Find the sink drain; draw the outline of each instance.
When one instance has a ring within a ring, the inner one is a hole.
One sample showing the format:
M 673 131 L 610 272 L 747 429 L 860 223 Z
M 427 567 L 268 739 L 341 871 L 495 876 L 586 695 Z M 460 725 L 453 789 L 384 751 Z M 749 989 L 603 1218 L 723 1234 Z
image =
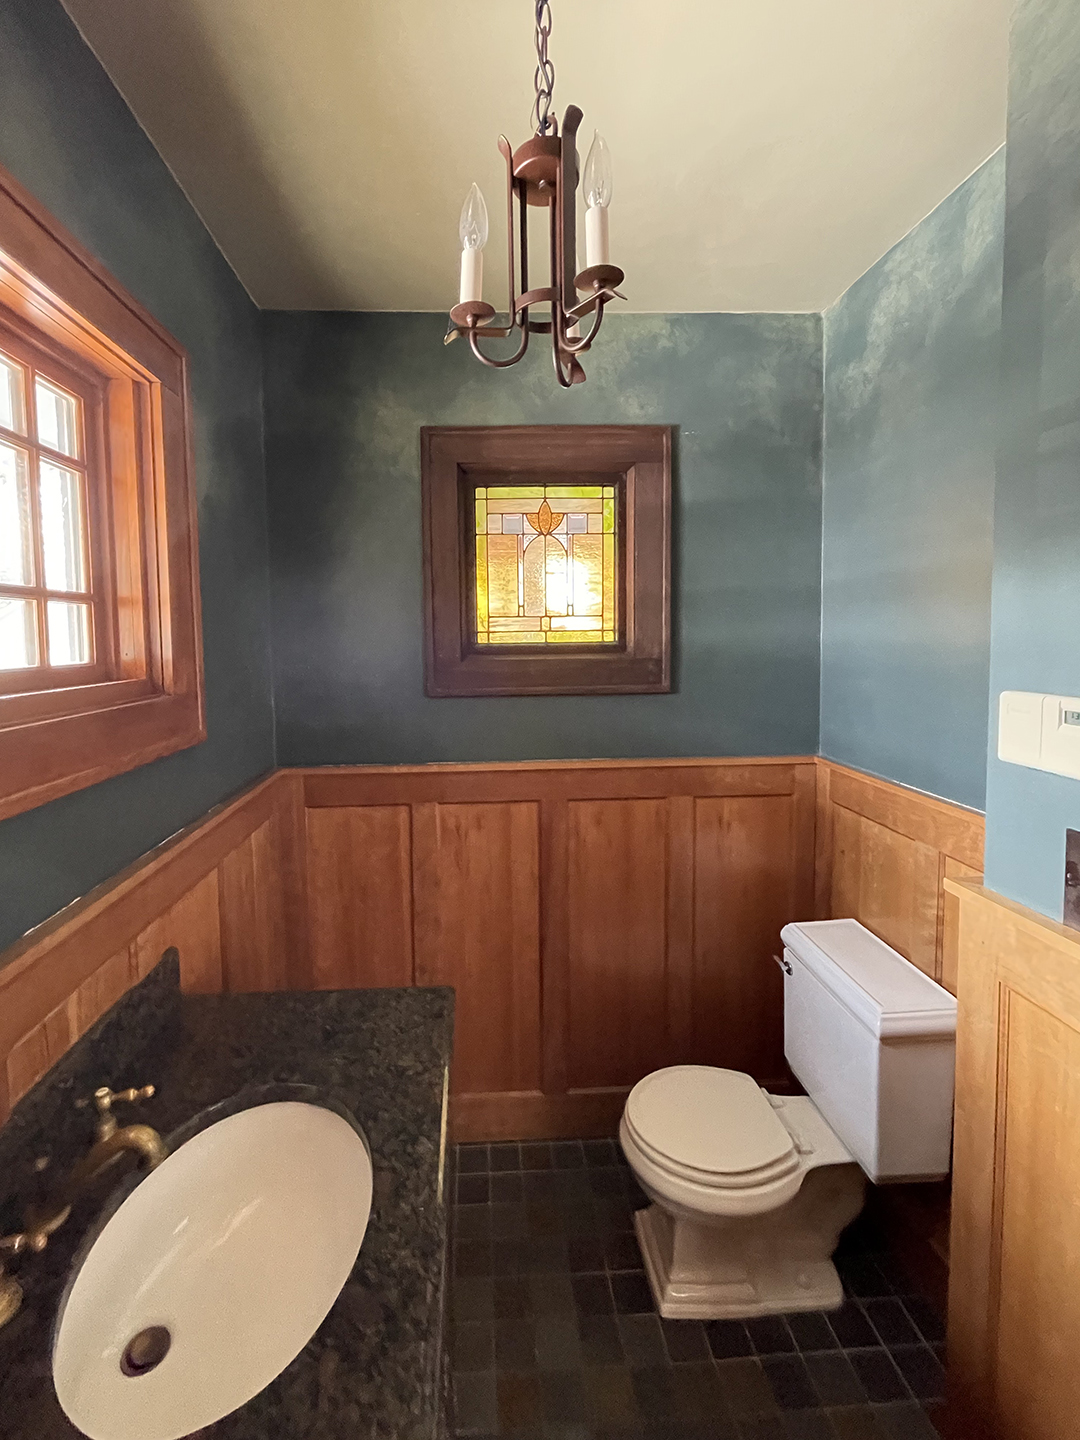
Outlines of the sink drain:
M 141 1376 L 155 1369 L 166 1356 L 171 1346 L 171 1335 L 168 1329 L 162 1326 L 151 1326 L 141 1331 L 131 1338 L 123 1352 L 120 1363 L 121 1372 L 128 1377 Z

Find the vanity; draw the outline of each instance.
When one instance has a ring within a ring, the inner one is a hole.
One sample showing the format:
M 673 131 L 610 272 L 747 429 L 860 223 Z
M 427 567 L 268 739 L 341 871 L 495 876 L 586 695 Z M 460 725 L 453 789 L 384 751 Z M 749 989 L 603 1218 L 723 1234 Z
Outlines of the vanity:
M 443 1360 L 450 1183 L 445 1123 L 447 1070 L 452 1044 L 453 993 L 435 988 L 182 997 L 174 951 L 85 1035 L 20 1103 L 0 1133 L 0 1236 L 18 1235 L 30 1216 L 56 1215 L 58 1195 L 74 1203 L 41 1252 L 0 1253 L 5 1269 L 24 1294 L 0 1334 L 0 1409 L 5 1440 L 69 1440 L 82 1434 L 60 1407 L 53 1370 L 54 1331 L 61 1311 L 59 1363 L 76 1301 L 103 1249 L 93 1242 L 148 1176 L 175 1207 L 171 1221 L 164 1206 L 161 1229 L 180 1234 L 177 1214 L 213 1228 L 213 1201 L 232 1171 L 262 1165 L 277 1203 L 280 1255 L 269 1255 L 251 1290 L 263 1299 L 249 1320 L 242 1279 L 229 1292 L 228 1324 L 207 1317 L 216 1345 L 200 1352 L 203 1371 L 228 1378 L 268 1347 L 244 1345 L 246 1326 L 261 1324 L 272 1337 L 276 1278 L 281 1277 L 282 1325 L 292 1320 L 289 1296 L 310 1305 L 306 1282 L 338 1290 L 322 1234 L 340 1227 L 346 1246 L 362 1234 L 359 1252 L 325 1318 L 301 1350 L 259 1393 L 222 1418 L 192 1432 L 213 1440 L 348 1440 L 359 1437 L 429 1440 L 446 1432 L 446 1392 Z M 188 1202 L 174 1190 L 182 1167 L 150 1169 L 142 1126 L 158 1133 L 172 1155 L 186 1142 Z M 97 1440 L 126 1440 L 122 1402 L 114 1425 L 107 1409 L 92 1430 Z M 127 1152 L 97 1176 L 86 1158 L 100 1153 L 103 1134 Z M 135 1372 L 108 1378 L 115 1394 L 148 1382 L 134 1351 Z M 192 1258 L 232 1243 L 220 1219 L 213 1237 L 193 1246 Z M 182 1328 L 172 1340 L 174 1369 L 192 1359 Z M 94 1093 L 154 1086 L 153 1095 L 100 1097 L 95 1115 Z M 206 1387 L 184 1379 L 177 1414 Z M 176 1260 L 179 1285 L 198 1258 Z M 116 1288 L 106 1271 L 100 1304 Z M 338 1199 L 328 1190 L 338 1173 L 344 1177 Z M 73 1197 L 64 1194 L 73 1172 L 80 1182 Z M 125 1230 L 120 1254 L 137 1252 Z M 85 1318 L 100 1308 L 91 1289 Z

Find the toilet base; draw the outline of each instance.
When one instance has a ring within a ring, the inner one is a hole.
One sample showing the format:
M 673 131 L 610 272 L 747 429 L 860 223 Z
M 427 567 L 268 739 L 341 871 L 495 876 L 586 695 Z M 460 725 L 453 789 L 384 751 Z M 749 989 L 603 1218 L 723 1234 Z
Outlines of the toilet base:
M 857 1216 L 863 1205 L 866 1178 L 856 1164 L 822 1166 L 808 1172 L 798 1193 L 787 1204 L 753 1217 L 690 1217 L 657 1202 L 634 1215 L 634 1223 L 652 1292 L 662 1317 L 705 1320 L 744 1318 L 770 1314 L 836 1309 L 843 1301 L 842 1285 L 831 1257 L 843 1228 Z

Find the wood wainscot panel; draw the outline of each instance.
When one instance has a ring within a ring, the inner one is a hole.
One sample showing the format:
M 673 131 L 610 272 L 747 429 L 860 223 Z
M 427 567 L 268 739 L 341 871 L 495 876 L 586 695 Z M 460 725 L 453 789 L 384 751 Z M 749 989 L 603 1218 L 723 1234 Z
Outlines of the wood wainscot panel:
M 772 962 L 783 923 L 813 913 L 815 760 L 742 758 L 730 760 L 600 761 L 340 768 L 303 771 L 312 959 L 317 984 L 379 984 L 385 974 L 405 975 L 410 955 L 415 982 L 452 984 L 457 991 L 457 1043 L 451 1111 L 458 1139 L 612 1134 L 629 1087 L 652 1068 L 696 1057 L 751 1069 L 761 1080 L 783 1085 L 779 972 Z M 407 855 L 411 863 L 411 894 L 403 874 Z
M 816 875 L 817 913 L 821 918 L 853 916 L 955 995 L 957 983 L 958 901 L 945 890 L 946 877 L 975 878 L 981 874 L 984 836 L 984 816 L 960 806 L 846 768 L 823 759 L 818 761 L 818 807 Z M 948 1282 L 950 1186 L 946 1183 L 883 1187 L 870 1199 L 900 1260 L 925 1291 L 944 1302 Z
M 582 800 L 569 803 L 567 831 L 567 903 L 569 1034 L 569 1084 L 576 1090 L 628 1086 L 648 1072 L 670 1062 L 673 1050 L 668 1019 L 667 928 L 668 814 L 663 799 L 636 800 Z
M 414 979 L 411 869 L 412 863 L 411 811 L 407 805 L 371 805 L 306 810 L 306 853 L 309 938 L 313 989 L 412 985 Z
M 747 1071 L 771 1086 L 786 1086 L 787 1072 L 783 1050 L 783 987 L 781 970 L 773 958 L 780 952 L 780 931 L 787 922 L 800 917 L 797 842 L 806 843 L 806 834 L 797 834 L 795 796 L 698 798 L 694 803 L 694 947 L 692 995 L 692 1036 L 687 1059 Z
M 279 988 L 291 972 L 289 939 L 304 921 L 296 892 L 291 828 L 299 782 L 280 772 L 270 776 L 161 845 L 114 878 L 42 924 L 0 956 L 0 1118 L 93 1023 L 173 945 L 180 953 L 182 984 L 188 992 Z
M 949 1308 L 950 1433 L 986 1440 L 1056 1440 L 1076 1434 L 1080 1397 L 1080 1369 L 1075 1362 L 1075 1341 L 1080 1329 L 1080 1231 L 1076 1219 L 1080 1170 L 1080 934 L 970 882 L 946 881 L 960 908 L 959 955 L 960 1026 L 958 1031 L 954 1193 Z
M 945 875 L 972 877 L 981 874 L 984 837 L 984 816 L 960 806 L 821 760 L 818 767 L 817 908 L 820 917 L 855 917 L 940 984 L 955 986 L 955 914 L 947 902 L 944 886 Z
M 540 989 L 539 808 L 534 802 L 521 801 L 495 804 L 417 804 L 413 816 L 413 871 L 415 970 L 417 984 L 452 985 L 456 992 L 453 1092 L 476 1094 L 539 1090 L 541 1069 Z

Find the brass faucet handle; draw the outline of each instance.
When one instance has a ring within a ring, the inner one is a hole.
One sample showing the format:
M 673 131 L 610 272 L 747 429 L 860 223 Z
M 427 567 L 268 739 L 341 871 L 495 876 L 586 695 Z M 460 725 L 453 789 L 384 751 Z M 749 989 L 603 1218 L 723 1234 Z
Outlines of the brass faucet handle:
M 118 1092 L 114 1092 L 108 1087 L 101 1087 L 94 1092 L 94 1101 L 99 1114 L 103 1116 L 108 1115 L 114 1102 L 119 1101 L 133 1103 L 143 1100 L 152 1098 L 155 1093 L 155 1086 L 151 1084 L 140 1088 L 131 1088 Z

